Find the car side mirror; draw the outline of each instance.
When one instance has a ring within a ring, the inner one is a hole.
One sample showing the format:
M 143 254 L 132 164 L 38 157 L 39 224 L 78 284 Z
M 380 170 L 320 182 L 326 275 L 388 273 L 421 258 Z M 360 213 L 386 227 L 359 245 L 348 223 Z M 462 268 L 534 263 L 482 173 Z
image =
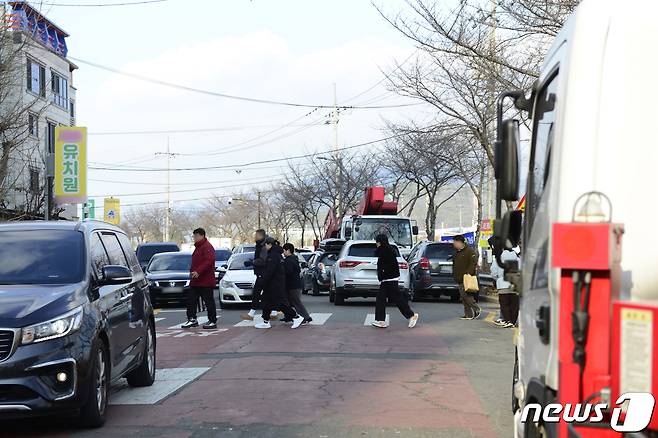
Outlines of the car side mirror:
M 504 266 L 501 260 L 502 252 L 507 249 L 512 249 L 520 244 L 522 229 L 522 212 L 517 210 L 506 212 L 502 219 L 494 222 L 494 234 L 492 239 L 493 253 L 496 258 L 497 263 L 501 266 Z
M 415 226 L 412 226 L 412 233 L 414 236 L 418 236 L 419 234 L 419 227 L 417 225 L 413 225 Z
M 350 239 L 352 235 L 352 229 L 350 228 L 346 228 L 345 231 L 345 237 L 348 239 Z
M 103 286 L 108 285 L 116 285 L 129 283 L 133 280 L 132 273 L 129 268 L 123 266 L 117 265 L 108 265 L 102 268 L 102 277 L 99 281 L 99 285 Z
M 519 185 L 519 160 L 520 138 L 519 121 L 515 119 L 508 119 L 503 121 L 501 126 L 498 129 L 498 138 L 496 142 L 495 153 L 495 175 L 497 182 L 497 190 L 499 199 L 507 201 L 514 201 L 518 200 Z

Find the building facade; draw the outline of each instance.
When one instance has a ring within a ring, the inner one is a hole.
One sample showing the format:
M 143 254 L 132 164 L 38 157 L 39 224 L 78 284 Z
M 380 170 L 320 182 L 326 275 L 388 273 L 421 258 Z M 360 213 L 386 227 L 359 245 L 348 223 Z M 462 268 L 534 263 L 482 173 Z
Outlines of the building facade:
M 66 39 L 70 36 L 28 3 L 19 1 L 1 2 L 3 22 L 0 52 L 4 55 L 3 67 L 8 73 L 0 87 L 0 110 L 2 119 L 13 121 L 10 128 L 1 131 L 5 167 L 0 170 L 0 207 L 9 215 L 44 216 L 46 201 L 49 197 L 50 211 L 61 218 L 74 218 L 77 214 L 77 205 L 53 205 L 52 196 L 46 197 L 47 192 L 52 194 L 52 182 L 48 176 L 49 156 L 55 151 L 55 128 L 60 125 L 75 126 L 76 90 L 73 84 L 73 73 L 77 68 L 67 57 L 68 51 Z

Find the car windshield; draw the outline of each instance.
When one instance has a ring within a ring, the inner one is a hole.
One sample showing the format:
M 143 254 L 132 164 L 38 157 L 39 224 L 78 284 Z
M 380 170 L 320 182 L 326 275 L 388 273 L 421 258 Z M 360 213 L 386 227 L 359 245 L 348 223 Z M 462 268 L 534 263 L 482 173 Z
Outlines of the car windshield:
M 378 234 L 382 234 L 386 235 L 391 243 L 395 243 L 399 246 L 408 247 L 412 247 L 412 230 L 408 219 L 390 218 L 378 218 L 376 219 L 360 218 L 361 224 L 354 227 L 354 232 L 352 238 L 355 240 L 374 240 Z
M 169 254 L 165 255 L 159 255 L 153 258 L 147 269 L 150 272 L 179 271 L 189 271 L 191 266 L 192 257 L 191 254 Z
M 70 284 L 82 281 L 85 271 L 85 242 L 83 233 L 77 231 L 61 230 L 32 230 L 30 231 L 4 231 L 0 233 L 0 284 Z
M 136 253 L 137 257 L 140 262 L 146 262 L 150 261 L 153 256 L 160 253 L 167 252 L 176 252 L 180 249 L 175 245 L 147 245 L 138 247 Z
M 235 255 L 231 258 L 228 270 L 253 270 L 253 265 L 254 253 L 244 253 Z M 245 266 L 245 261 L 249 261 L 253 263 L 248 263 L 249 266 Z
M 231 251 L 227 250 L 218 249 L 216 250 L 215 251 L 215 260 L 218 261 L 226 261 L 230 258 L 231 254 Z
M 301 261 L 305 261 L 308 262 L 313 257 L 314 253 L 298 253 L 299 258 L 303 260 Z
M 431 244 L 427 246 L 425 252 L 425 256 L 429 259 L 439 259 L 446 260 L 450 257 L 453 256 L 455 251 L 452 245 L 448 244 Z
M 255 252 L 255 245 L 244 245 L 243 247 L 242 245 L 241 251 L 242 253 L 246 253 Z
M 356 257 L 377 258 L 376 251 L 377 248 L 375 243 L 371 244 L 357 244 L 350 246 L 348 253 L 349 256 Z M 397 247 L 393 246 L 394 251 L 399 258 L 399 251 Z
M 330 254 L 324 254 L 319 257 L 318 262 L 318 263 L 322 263 L 327 266 L 333 266 L 336 262 L 337 256 L 335 255 L 336 256 L 330 258 Z

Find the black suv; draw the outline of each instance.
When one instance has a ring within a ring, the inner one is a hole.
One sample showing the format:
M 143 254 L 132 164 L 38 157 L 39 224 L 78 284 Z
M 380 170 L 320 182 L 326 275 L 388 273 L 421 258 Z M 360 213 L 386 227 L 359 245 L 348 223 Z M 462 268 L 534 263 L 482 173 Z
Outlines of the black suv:
M 328 239 L 322 241 L 317 252 L 306 263 L 301 262 L 303 268 L 302 275 L 302 292 L 306 294 L 311 291 L 314 296 L 320 295 L 320 292 L 329 292 L 331 281 L 331 270 L 337 261 L 340 250 L 346 241 L 339 239 Z
M 452 261 L 455 251 L 451 243 L 425 241 L 416 245 L 412 250 L 408 257 L 410 273 L 410 294 L 413 299 L 417 299 L 427 297 L 439 297 L 443 295 L 450 297 L 451 301 L 456 302 L 460 299 L 458 286 L 453 278 Z
M 82 222 L 44 222 L 0 224 L 0 419 L 53 413 L 77 415 L 86 426 L 98 427 L 104 423 L 110 383 L 126 376 L 131 386 L 150 386 L 154 383 L 156 339 L 153 313 L 145 277 L 126 235 L 118 228 L 102 222 L 86 221 Z

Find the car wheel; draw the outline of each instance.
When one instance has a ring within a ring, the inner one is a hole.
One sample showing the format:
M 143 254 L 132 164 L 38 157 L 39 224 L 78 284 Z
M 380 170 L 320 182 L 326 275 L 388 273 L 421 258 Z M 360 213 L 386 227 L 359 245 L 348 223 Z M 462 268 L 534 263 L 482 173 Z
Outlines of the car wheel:
M 337 288 L 336 288 L 334 296 L 334 304 L 337 306 L 341 306 L 345 304 L 345 300 L 346 300 L 344 293 Z
M 107 406 L 110 372 L 108 348 L 103 341 L 98 339 L 96 345 L 92 352 L 91 359 L 90 378 L 89 382 L 87 399 L 80 411 L 80 422 L 87 427 L 97 428 L 102 426 L 105 422 L 105 414 Z
M 335 292 L 332 290 L 330 290 L 329 295 L 329 299 L 330 303 L 335 303 Z
M 129 386 L 134 387 L 143 387 L 152 386 L 155 380 L 156 368 L 156 344 L 155 331 L 151 323 L 149 323 L 146 336 L 146 344 L 142 362 L 139 367 L 132 371 L 126 376 Z
M 313 286 L 312 295 L 315 296 L 319 296 L 320 294 L 319 286 L 314 282 Z
M 417 302 L 419 299 L 418 295 L 417 297 L 415 282 L 412 278 L 410 281 L 410 287 L 408 292 L 409 296 L 409 299 L 413 302 Z
M 450 295 L 450 302 L 455 303 L 459 302 L 460 301 L 460 297 L 458 293 L 456 294 L 454 294 Z

